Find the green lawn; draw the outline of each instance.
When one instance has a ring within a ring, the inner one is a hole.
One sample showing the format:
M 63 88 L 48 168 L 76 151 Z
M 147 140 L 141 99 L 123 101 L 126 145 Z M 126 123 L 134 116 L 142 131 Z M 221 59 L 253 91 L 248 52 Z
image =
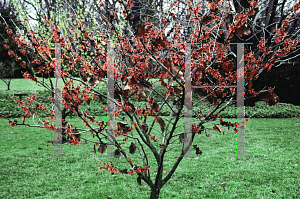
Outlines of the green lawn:
M 184 158 L 173 176 L 161 191 L 161 198 L 297 198 L 300 194 L 299 177 L 299 136 L 300 128 L 299 107 L 282 103 L 272 107 L 266 106 L 264 102 L 259 102 L 257 107 L 246 108 L 246 114 L 251 114 L 256 111 L 267 117 L 274 113 L 284 115 L 290 113 L 295 118 L 251 118 L 246 125 L 245 149 L 246 155 L 254 155 L 254 157 L 227 157 L 236 154 L 236 134 L 231 130 L 225 129 L 225 135 L 221 134 L 216 131 L 208 130 L 210 137 L 206 137 L 204 133 L 197 135 L 195 142 L 203 152 L 201 156 Z M 108 171 L 98 171 L 99 164 L 96 160 L 103 162 L 109 162 L 122 169 L 131 169 L 124 158 L 117 159 L 103 155 L 93 153 L 93 144 L 83 142 L 78 146 L 63 144 L 62 151 L 65 157 L 48 157 L 54 154 L 54 146 L 49 143 L 54 137 L 54 132 L 39 128 L 31 128 L 23 126 L 10 127 L 6 119 L 0 119 L 0 125 L 2 137 L 1 141 L 0 172 L 0 198 L 109 198 L 149 198 L 150 190 L 142 180 L 142 187 L 137 184 L 136 180 L 137 176 L 121 175 L 111 175 Z M 165 154 L 164 170 L 165 172 L 163 177 L 167 175 L 181 151 L 178 138 L 171 147 L 178 147 Z M 2 94 L 8 93 L 21 92 L 25 84 L 31 93 L 36 88 L 28 83 L 28 79 L 12 81 L 12 89 L 17 89 L 10 92 L 3 91 Z M 150 155 L 149 160 L 151 176 L 153 181 L 153 175 L 157 169 L 154 157 Z M 5 109 L 10 102 L 6 101 L 7 96 L 0 99 L 0 112 Z M 134 164 L 142 166 L 137 152 L 133 155 L 129 154 Z M 77 119 L 68 119 L 69 124 L 76 124 L 76 127 L 86 127 Z M 236 108 L 231 106 L 228 110 L 224 111 L 227 115 L 234 115 Z M 152 131 L 153 135 L 161 141 L 161 137 L 157 131 Z M 106 121 L 106 116 L 96 116 L 97 120 Z M 123 146 L 127 151 L 132 140 L 130 140 Z M 86 133 L 83 137 L 96 141 L 93 137 Z M 183 127 L 178 127 L 176 133 L 183 132 Z M 235 122 L 236 118 L 229 118 L 223 120 Z M 0 90 L 6 90 L 5 85 L 0 84 Z M 26 123 L 33 124 L 32 119 L 27 119 Z M 153 117 L 148 117 L 147 122 L 153 121 Z M 160 129 L 156 122 L 153 128 Z M 211 128 L 213 124 L 208 124 L 204 126 Z M 146 154 L 152 154 L 146 148 Z M 13 83 L 18 86 L 13 88 Z
M 23 90 L 45 90 L 47 89 L 43 87 L 38 85 L 33 81 L 23 78 L 13 78 L 11 81 L 10 89 L 13 90 L 20 90 L 22 87 L 22 91 Z M 0 84 L 0 90 L 7 90 L 7 86 L 1 79 Z M 56 78 L 51 78 L 51 79 L 54 85 Z M 50 81 L 46 79 L 44 81 L 48 84 L 50 85 Z M 36 78 L 40 81 L 43 81 L 43 78 L 40 77 Z M 104 83 L 99 83 L 98 87 L 99 86 L 103 86 L 106 84 Z M 157 79 L 153 80 L 150 81 L 157 81 Z M 79 85 L 79 83 L 74 84 L 77 85 Z M 23 89 L 24 88 L 25 86 L 25 89 Z
M 24 78 L 14 78 L 11 80 L 10 89 L 13 90 L 38 90 L 42 91 L 47 89 L 42 86 L 37 85 L 35 82 Z M 0 81 L 0 90 L 7 90 L 7 85 L 2 81 Z M 50 85 L 50 81 L 46 79 L 44 79 L 45 83 L 46 81 L 46 84 Z M 36 78 L 40 81 L 44 81 L 43 80 L 43 78 L 40 77 Z M 55 79 L 57 78 L 51 78 L 53 84 L 55 84 Z M 100 83 L 99 85 L 105 85 L 104 83 Z M 77 85 L 79 85 L 79 83 L 74 84 Z M 61 82 L 63 82 L 62 79 Z
M 299 118 L 285 119 L 259 119 L 253 118 L 246 124 L 245 153 L 255 157 L 227 157 L 236 153 L 236 134 L 231 130 L 225 130 L 225 136 L 213 130 L 207 131 L 211 136 L 206 138 L 205 134 L 197 135 L 195 142 L 203 152 L 201 156 L 194 158 L 184 158 L 174 175 L 164 187 L 161 193 L 161 198 L 245 198 L 296 198 L 300 195 L 299 174 L 299 151 L 300 133 Z M 64 155 L 68 155 L 72 157 L 47 157 L 54 154 L 54 147 L 48 143 L 54 137 L 54 133 L 45 129 L 31 128 L 21 126 L 9 127 L 7 120 L 0 119 L 0 127 L 2 131 L 0 164 L 1 168 L 1 198 L 106 198 L 110 196 L 114 198 L 149 198 L 150 190 L 143 181 L 140 187 L 136 182 L 136 175 L 132 176 L 119 174 L 113 175 L 106 171 L 99 171 L 95 158 L 99 159 L 104 162 L 112 162 L 115 166 L 131 169 L 124 158 L 117 159 L 97 154 L 98 158 L 92 152 L 93 144 L 83 142 L 78 146 L 64 144 L 62 150 Z M 169 171 L 181 150 L 179 147 L 165 155 L 164 171 Z M 153 156 L 150 156 L 151 174 L 155 174 L 156 166 Z M 137 153 L 130 156 L 134 164 L 139 159 Z M 128 150 L 130 141 L 123 147 Z M 84 137 L 94 140 L 89 134 Z M 154 132 L 157 138 L 161 138 L 158 134 Z M 225 121 L 235 121 L 233 118 Z M 75 120 L 71 120 L 75 123 L 80 124 Z M 156 123 L 155 128 L 159 128 Z M 45 146 L 49 144 L 49 149 Z

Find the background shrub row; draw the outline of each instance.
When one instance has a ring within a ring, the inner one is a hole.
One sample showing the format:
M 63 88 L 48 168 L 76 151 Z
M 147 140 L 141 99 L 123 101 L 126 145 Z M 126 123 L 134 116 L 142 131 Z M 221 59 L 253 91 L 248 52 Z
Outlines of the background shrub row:
M 269 106 L 263 101 L 256 102 L 256 107 L 245 107 L 245 117 L 247 118 L 251 116 L 255 118 L 285 118 L 296 117 L 300 116 L 300 107 L 290 104 L 283 103 L 279 103 L 274 106 Z M 24 111 L 17 107 L 17 105 L 12 98 L 8 96 L 18 93 L 26 93 L 30 95 L 33 92 L 29 90 L 30 91 L 2 91 L 0 94 L 0 102 L 1 112 L 10 117 L 19 117 L 24 115 Z M 98 107 L 102 106 L 105 107 L 105 105 L 101 104 L 98 99 L 93 99 L 88 106 L 86 102 L 83 102 L 84 106 L 80 106 L 86 111 L 95 116 L 103 116 L 107 113 Z M 37 98 L 36 102 L 43 104 L 49 108 L 53 108 L 53 104 L 48 99 L 50 95 L 49 91 L 39 91 L 41 92 L 36 92 Z M 211 110 L 215 107 L 207 102 L 204 103 L 200 102 L 197 106 L 193 106 L 193 117 L 195 117 L 197 112 L 202 112 L 204 117 L 208 114 L 207 111 Z M 233 105 L 220 113 L 221 117 L 228 118 L 236 118 L 236 107 Z M 131 101 L 136 107 L 143 108 L 150 105 L 147 102 L 134 99 Z M 160 113 L 160 115 L 165 116 L 169 115 L 171 109 L 165 104 Z M 39 111 L 39 116 L 46 116 L 47 112 L 45 111 Z M 199 99 L 193 99 L 194 105 Z M 158 105 L 161 106 L 162 102 L 158 101 Z M 25 102 L 25 97 L 22 97 L 22 101 Z M 172 98 L 167 101 L 171 102 Z M 146 92 L 147 97 L 149 93 Z M 35 107 L 37 103 L 32 106 Z

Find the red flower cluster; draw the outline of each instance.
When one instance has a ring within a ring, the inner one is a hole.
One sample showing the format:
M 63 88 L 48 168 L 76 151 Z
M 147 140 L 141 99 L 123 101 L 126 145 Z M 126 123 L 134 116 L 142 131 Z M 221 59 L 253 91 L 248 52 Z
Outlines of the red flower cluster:
M 15 55 L 15 53 L 13 51 L 9 50 L 8 53 L 9 56 L 14 57 Z

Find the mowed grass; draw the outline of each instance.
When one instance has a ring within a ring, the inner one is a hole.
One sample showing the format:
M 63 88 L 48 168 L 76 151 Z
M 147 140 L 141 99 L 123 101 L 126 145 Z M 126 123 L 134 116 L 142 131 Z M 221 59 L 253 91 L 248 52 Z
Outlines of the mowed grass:
M 236 134 L 231 130 L 225 129 L 224 135 L 216 131 L 206 130 L 210 137 L 206 137 L 204 133 L 197 135 L 194 143 L 203 151 L 202 155 L 191 157 L 186 157 L 182 160 L 173 176 L 162 189 L 160 198 L 297 198 L 300 194 L 299 176 L 300 172 L 299 165 L 299 151 L 300 133 L 299 118 L 281 119 L 259 119 L 253 118 L 246 125 L 245 149 L 246 155 L 254 155 L 254 157 L 227 157 L 236 154 Z M 142 180 L 142 187 L 137 184 L 137 175 L 112 174 L 104 170 L 100 172 L 98 168 L 101 162 L 109 162 L 121 169 L 131 169 L 124 157 L 118 159 L 99 154 L 95 155 L 93 151 L 93 144 L 83 142 L 78 146 L 67 144 L 62 144 L 62 152 L 65 157 L 47 157 L 54 154 L 54 146 L 49 143 L 54 137 L 54 132 L 44 129 L 26 127 L 22 126 L 10 127 L 6 119 L 0 119 L 0 126 L 2 135 L 0 164 L 1 170 L 0 194 L 2 198 L 129 198 L 150 198 L 150 188 Z M 178 146 L 164 156 L 163 178 L 167 175 L 181 151 L 178 138 L 176 136 L 175 141 L 170 147 Z M 138 150 L 134 155 L 128 153 L 128 148 L 132 140 L 121 146 L 132 160 L 133 164 L 143 166 Z M 153 156 L 147 148 L 143 145 L 149 159 L 151 177 L 153 181 L 157 166 Z M 151 134 L 160 140 L 156 143 L 152 142 L 158 150 L 161 136 L 155 129 Z M 79 120 L 70 118 L 69 123 L 81 127 L 85 127 Z M 83 137 L 96 141 L 87 133 Z M 184 127 L 179 127 L 176 133 L 181 133 Z M 223 119 L 227 121 L 235 122 L 235 119 Z M 160 129 L 156 122 L 153 128 Z M 95 119 L 106 121 L 104 117 Z M 213 124 L 206 124 L 207 129 Z M 33 124 L 32 120 L 26 122 Z M 154 118 L 148 118 L 150 122 Z M 123 136 L 116 139 L 123 139 Z
M 173 176 L 162 189 L 160 198 L 296 198 L 300 195 L 299 176 L 299 134 L 300 130 L 299 123 L 300 119 L 295 117 L 282 119 L 264 118 L 253 118 L 246 124 L 245 151 L 246 155 L 254 155 L 254 157 L 227 157 L 236 154 L 236 135 L 232 129 L 225 129 L 224 135 L 216 131 L 206 130 L 210 137 L 206 137 L 204 133 L 197 135 L 194 143 L 203 151 L 202 155 L 191 157 L 186 157 L 182 160 Z M 54 146 L 49 143 L 54 137 L 54 132 L 40 128 L 31 128 L 23 126 L 10 127 L 6 119 L 0 119 L 0 125 L 2 137 L 1 142 L 0 170 L 1 174 L 0 187 L 0 198 L 7 198 L 129 198 L 150 198 L 150 189 L 143 180 L 141 187 L 137 183 L 137 174 L 132 176 L 119 174 L 113 175 L 107 171 L 98 169 L 102 162 L 109 162 L 121 169 L 131 169 L 124 157 L 118 159 L 97 153 L 93 154 L 93 143 L 81 142 L 79 146 L 74 146 L 70 144 L 62 144 L 62 151 L 65 157 L 48 157 L 54 155 Z M 176 147 L 165 155 L 163 178 L 168 174 L 181 151 L 178 137 L 174 137 L 174 143 L 169 147 Z M 264 102 L 260 102 L 260 112 L 267 113 L 273 111 L 284 110 L 289 113 L 293 108 L 296 117 L 300 115 L 297 107 L 282 103 L 268 109 Z M 128 153 L 128 148 L 132 140 L 130 139 L 122 147 L 132 160 L 133 164 L 143 166 L 138 150 L 133 155 Z M 33 84 L 28 84 L 29 80 L 22 79 L 23 83 L 16 83 L 20 86 L 10 87 L 20 93 L 22 88 L 27 88 L 31 91 L 36 90 L 42 90 L 42 88 Z M 144 148 L 149 159 L 151 177 L 153 181 L 157 166 L 151 151 L 143 144 Z M 159 125 L 155 123 L 152 135 L 160 140 L 156 143 L 152 142 L 158 151 L 162 136 L 158 133 Z M 82 128 L 86 128 L 80 120 L 67 118 L 69 123 Z M 87 132 L 83 137 L 94 141 L 98 141 Z M 97 120 L 106 121 L 106 116 L 96 116 Z M 6 90 L 5 84 L 0 81 L 0 90 Z M 176 129 L 176 134 L 183 132 L 183 126 Z M 154 118 L 148 116 L 147 123 L 150 125 Z M 228 118 L 224 121 L 236 122 L 235 118 Z M 233 107 L 226 112 L 233 112 L 237 109 Z M 24 123 L 33 124 L 32 118 Z M 214 124 L 206 124 L 205 127 L 211 128 Z M 168 117 L 162 116 L 167 122 Z M 123 136 L 116 139 L 123 140 Z M 257 111 L 253 109 L 251 114 Z M 16 82 L 22 81 L 18 78 Z M 140 137 L 135 133 L 135 137 Z
M 47 90 L 46 88 L 33 81 L 23 78 L 13 78 L 11 81 L 10 89 L 13 90 L 21 90 L 19 89 L 26 90 L 38 90 L 42 91 L 43 90 Z M 0 90 L 7 90 L 7 85 L 2 81 L 0 81 Z M 50 87 L 50 80 L 48 79 L 44 79 L 44 83 Z M 101 87 L 107 85 L 103 82 L 101 82 L 97 85 Z M 51 78 L 54 88 L 55 86 L 55 82 L 56 78 Z M 37 78 L 39 81 L 43 82 L 43 78 L 41 77 L 37 77 Z M 74 85 L 77 86 L 79 86 L 80 82 L 75 81 Z M 63 81 L 61 78 L 61 82 L 63 85 Z
M 38 85 L 39 84 L 35 82 L 24 78 L 12 78 L 11 80 L 10 89 L 13 90 L 42 90 L 46 90 L 46 88 L 42 86 Z M 0 90 L 7 90 L 7 86 L 1 79 L 0 84 Z M 50 80 L 48 79 L 44 79 L 44 82 L 48 85 L 50 85 Z M 54 87 L 55 87 L 55 82 L 56 78 L 52 77 L 51 78 L 52 82 Z M 105 82 L 101 82 L 96 86 L 105 86 L 106 84 Z M 38 81 L 43 81 L 43 78 L 41 77 L 37 77 Z M 81 82 L 75 81 L 75 86 L 78 86 L 80 83 Z M 63 84 L 62 78 L 61 81 Z M 155 81 L 157 80 L 152 80 Z

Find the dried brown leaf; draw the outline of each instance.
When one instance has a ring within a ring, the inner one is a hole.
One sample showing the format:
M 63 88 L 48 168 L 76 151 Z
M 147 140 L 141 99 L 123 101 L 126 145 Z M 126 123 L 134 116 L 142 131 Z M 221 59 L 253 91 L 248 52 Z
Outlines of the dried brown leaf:
M 241 29 L 244 35 L 248 35 L 247 36 L 251 34 L 251 30 L 244 25 L 241 27 Z
M 160 111 L 159 110 L 159 107 L 157 103 L 158 102 L 154 102 L 152 106 L 152 110 L 156 112 Z
M 117 148 L 114 152 L 114 157 L 116 158 L 120 158 L 121 156 L 120 152 Z
M 159 118 L 158 116 L 157 121 L 160 125 L 162 132 L 164 133 L 165 124 L 164 120 L 160 117 Z
M 129 153 L 134 154 L 136 150 L 136 146 L 132 141 L 131 144 L 129 148 Z
M 239 28 L 236 28 L 235 31 L 236 34 L 240 37 L 244 36 L 243 35 L 243 31 Z
M 98 147 L 98 152 L 102 154 L 106 151 L 106 145 L 104 144 L 100 144 L 99 149 Z
M 215 124 L 214 126 L 216 129 L 217 130 L 220 132 L 224 132 L 224 129 L 220 126 Z

